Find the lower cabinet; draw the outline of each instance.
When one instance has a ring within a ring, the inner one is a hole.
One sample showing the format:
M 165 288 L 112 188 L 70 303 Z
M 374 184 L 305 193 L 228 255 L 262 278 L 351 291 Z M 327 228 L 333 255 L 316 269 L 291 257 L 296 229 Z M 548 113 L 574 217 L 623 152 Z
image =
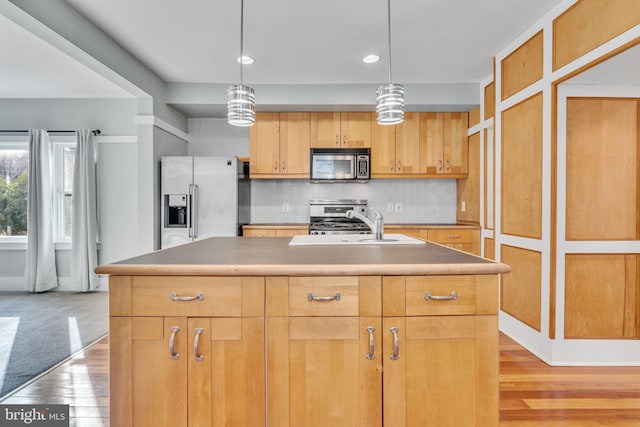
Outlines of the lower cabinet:
M 248 426 L 264 426 L 264 320 L 260 318 L 233 318 L 131 317 L 131 394 L 133 406 L 132 426 L 214 426 L 219 425 Z M 112 335 L 111 340 L 126 338 Z
M 311 427 L 343 426 L 348 427 L 372 427 L 381 425 L 381 408 L 382 386 L 380 348 L 370 347 L 369 328 L 373 328 L 372 334 L 380 334 L 381 318 L 335 317 L 274 317 L 267 319 L 267 352 L 268 368 L 267 393 L 269 426 L 288 427 L 300 426 Z
M 443 427 L 498 426 L 498 394 L 496 352 L 497 318 L 493 316 L 432 316 L 428 317 L 397 317 L 384 318 L 383 356 L 384 360 L 384 426 L 405 427 L 434 426 Z
M 460 275 L 456 276 L 340 276 L 234 278 L 110 277 L 110 368 L 111 424 L 120 427 L 160 426 L 175 427 L 215 426 L 340 427 L 494 427 L 498 425 L 498 371 L 497 276 Z M 158 289 L 159 299 L 152 296 L 149 289 Z

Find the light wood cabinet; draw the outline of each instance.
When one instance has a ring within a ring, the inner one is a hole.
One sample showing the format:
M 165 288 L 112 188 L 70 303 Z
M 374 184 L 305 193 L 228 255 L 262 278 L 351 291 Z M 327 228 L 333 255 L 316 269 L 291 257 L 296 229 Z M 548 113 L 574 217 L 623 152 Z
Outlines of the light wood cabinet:
M 271 277 L 147 276 L 110 276 L 110 370 L 111 422 L 121 427 L 160 426 L 230 426 L 327 427 L 422 427 L 428 425 L 464 427 L 496 427 L 498 423 L 498 376 L 497 275 L 458 275 L 450 276 L 275 276 Z M 144 307 L 140 298 L 150 299 L 150 308 Z M 209 300 L 226 302 L 207 305 Z M 149 294 L 149 289 L 157 289 L 156 295 Z
M 383 278 L 383 403 L 384 425 L 397 427 L 442 426 L 498 426 L 498 383 L 489 378 L 498 376 L 497 278 L 488 276 L 401 276 Z M 443 299 L 425 298 L 425 294 Z
M 418 226 L 405 226 L 399 225 L 385 225 L 385 233 L 396 233 L 403 234 L 441 244 L 456 249 L 471 253 L 475 255 L 480 255 L 480 228 L 469 226 L 449 226 L 451 227 L 430 225 Z
M 308 225 L 243 225 L 243 237 L 286 237 L 298 235 L 304 235 L 308 234 Z
M 252 427 L 265 425 L 265 387 L 264 278 L 212 277 L 143 277 L 120 277 L 110 282 L 114 292 L 110 297 L 111 312 L 110 325 L 110 341 L 118 344 L 110 346 L 110 391 L 112 396 L 110 408 L 112 425 L 125 426 L 201 426 L 228 425 Z M 140 296 L 149 295 L 148 289 L 155 289 L 148 308 L 141 303 Z M 232 307 L 224 308 L 225 304 L 233 302 Z M 175 317 L 170 313 L 185 313 Z M 231 315 L 220 315 L 228 311 Z
M 371 143 L 371 113 L 367 112 L 313 112 L 310 117 L 311 123 L 311 147 L 356 148 L 363 148 L 370 147 Z
M 468 171 L 468 143 L 467 139 L 468 129 L 468 112 L 435 113 L 434 112 L 420 113 L 420 156 L 424 174 L 445 175 L 455 178 L 464 178 Z
M 420 173 L 420 150 L 419 127 L 419 113 L 405 113 L 404 121 L 397 125 L 379 125 L 372 119 L 371 158 L 371 172 L 374 177 L 384 177 L 388 175 L 416 175 Z
M 250 129 L 250 172 L 252 178 L 309 178 L 310 118 L 310 113 L 264 113 L 256 113 L 256 122 Z

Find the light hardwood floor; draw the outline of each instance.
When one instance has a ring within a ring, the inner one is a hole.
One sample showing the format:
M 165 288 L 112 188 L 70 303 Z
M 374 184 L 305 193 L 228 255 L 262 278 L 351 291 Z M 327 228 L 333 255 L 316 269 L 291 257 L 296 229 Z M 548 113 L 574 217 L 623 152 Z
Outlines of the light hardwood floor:
M 516 426 L 591 427 L 597 426 L 620 427 L 640 427 L 640 367 L 549 367 L 508 337 L 500 335 L 500 427 Z M 108 427 L 108 338 L 105 338 L 7 399 L 3 403 L 69 403 L 72 420 L 71 426 L 84 427 Z

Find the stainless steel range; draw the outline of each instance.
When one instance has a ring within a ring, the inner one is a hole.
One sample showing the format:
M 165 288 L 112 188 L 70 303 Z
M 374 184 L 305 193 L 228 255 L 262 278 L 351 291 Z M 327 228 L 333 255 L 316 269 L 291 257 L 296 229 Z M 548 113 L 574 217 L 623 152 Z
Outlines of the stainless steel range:
M 367 211 L 367 200 L 310 200 L 310 215 L 309 234 L 371 234 L 371 229 L 363 222 L 359 219 L 355 218 L 347 218 L 346 211 L 353 210 L 365 215 Z

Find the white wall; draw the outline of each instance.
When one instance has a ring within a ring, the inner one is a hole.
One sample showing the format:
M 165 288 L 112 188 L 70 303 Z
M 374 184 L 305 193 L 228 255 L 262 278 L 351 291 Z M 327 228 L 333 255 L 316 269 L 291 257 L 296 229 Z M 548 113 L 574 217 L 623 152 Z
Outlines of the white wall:
M 99 257 L 99 263 L 113 262 L 136 254 L 136 233 L 137 221 L 131 206 L 135 207 L 137 198 L 136 135 L 135 119 L 137 108 L 135 99 L 92 99 L 88 100 L 72 99 L 0 99 L 0 129 L 22 129 L 39 128 L 65 130 L 80 128 L 102 129 L 98 147 L 98 188 L 101 243 Z M 0 290 L 23 290 L 23 277 L 26 259 L 25 243 L 8 250 L 6 246 L 0 246 Z M 71 290 L 70 266 L 71 260 L 68 245 L 57 245 L 56 257 L 60 286 L 64 290 Z M 24 140 L 25 136 L 16 136 Z

